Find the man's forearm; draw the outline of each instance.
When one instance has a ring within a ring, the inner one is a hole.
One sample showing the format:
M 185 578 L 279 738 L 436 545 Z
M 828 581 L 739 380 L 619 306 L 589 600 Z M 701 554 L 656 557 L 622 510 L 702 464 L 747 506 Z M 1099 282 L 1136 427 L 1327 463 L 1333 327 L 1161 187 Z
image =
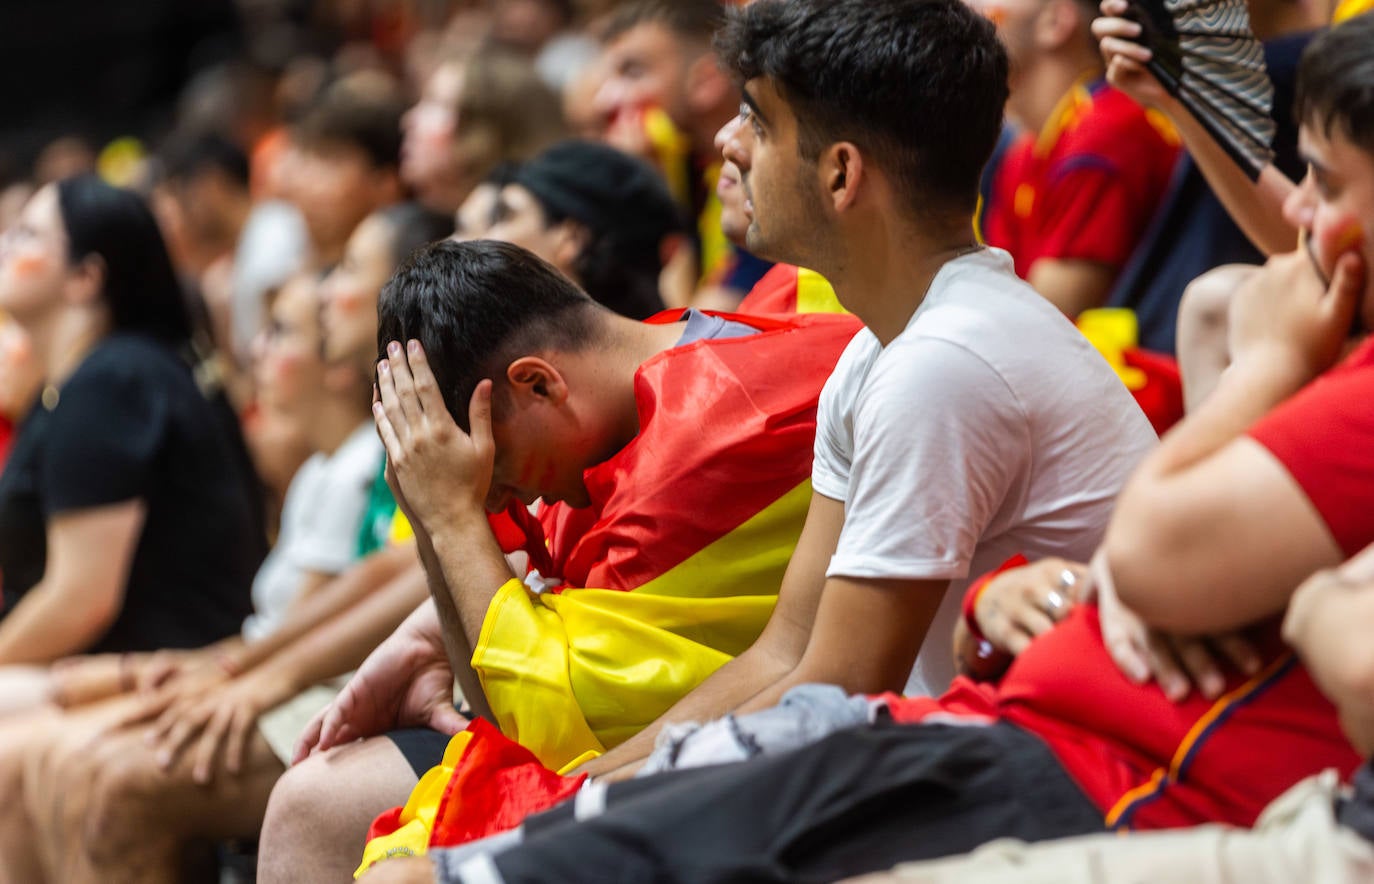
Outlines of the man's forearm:
M 1200 123 L 1180 105 L 1169 108 L 1169 116 L 1177 128 L 1186 148 L 1211 188 L 1236 223 L 1256 247 L 1266 255 L 1290 251 L 1297 245 L 1297 231 L 1283 218 L 1282 205 L 1295 186 L 1284 174 L 1271 164 L 1262 170 L 1258 181 L 1252 181 Z
M 246 671 L 260 665 L 343 612 L 350 610 L 417 561 L 413 547 L 406 545 L 381 550 L 364 559 L 292 608 L 281 627 L 262 639 L 242 646 L 231 654 L 232 663 L 237 671 Z
M 427 597 L 427 579 L 420 568 L 402 573 L 352 606 L 308 632 L 260 667 L 286 685 L 293 694 L 357 668 Z
M 53 587 L 40 583 L 26 594 L 0 624 L 0 665 L 23 664 L 49 664 L 60 658 L 83 652 L 95 642 L 109 624 L 98 612 L 75 608 Z
M 480 521 L 474 518 L 465 523 L 446 526 L 437 541 L 417 528 L 417 545 L 443 631 L 443 638 L 454 673 L 464 697 L 475 713 L 490 720 L 494 720 L 479 679 L 471 664 L 474 649 L 478 642 L 488 609 L 497 591 L 514 576 L 485 519 L 481 516 Z

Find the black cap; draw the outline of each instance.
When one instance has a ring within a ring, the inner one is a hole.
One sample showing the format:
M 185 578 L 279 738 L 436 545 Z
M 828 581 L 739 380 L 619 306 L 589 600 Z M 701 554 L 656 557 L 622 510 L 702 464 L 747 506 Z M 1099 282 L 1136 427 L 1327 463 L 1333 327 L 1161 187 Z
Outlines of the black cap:
M 610 238 L 627 245 L 639 244 L 656 249 L 665 236 L 685 230 L 683 215 L 659 174 L 648 164 L 606 145 L 588 141 L 570 140 L 556 144 L 520 166 L 509 181 L 526 188 L 541 204 L 547 214 L 558 220 L 566 218 L 585 225 L 593 234 Z

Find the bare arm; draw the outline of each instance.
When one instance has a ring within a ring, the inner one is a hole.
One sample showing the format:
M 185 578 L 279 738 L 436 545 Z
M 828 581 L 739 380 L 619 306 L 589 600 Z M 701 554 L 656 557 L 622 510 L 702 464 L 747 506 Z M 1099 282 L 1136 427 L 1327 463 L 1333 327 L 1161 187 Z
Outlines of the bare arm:
M 1297 244 L 1297 230 L 1283 218 L 1282 205 L 1295 186 L 1284 174 L 1271 165 L 1264 167 L 1257 182 L 1250 179 L 1181 103 L 1167 93 L 1145 66 L 1151 51 L 1132 40 L 1140 34 L 1139 25 L 1124 18 L 1128 8 L 1126 0 L 1103 0 L 1100 7 L 1103 14 L 1092 26 L 1106 63 L 1108 81 L 1144 107 L 1158 109 L 1172 121 L 1185 146 L 1212 189 L 1237 224 L 1258 249 L 1267 255 L 1290 251 Z
M 311 575 L 288 613 L 286 620 L 280 628 L 257 642 L 241 645 L 227 654 L 234 671 L 243 671 L 253 668 L 340 614 L 350 610 L 417 561 L 414 549 L 406 545 L 381 550 L 359 562 L 342 574 L 333 578 L 318 574 Z
M 1148 456 L 1121 494 L 1104 544 L 1119 599 L 1152 627 L 1189 634 L 1229 631 L 1283 610 L 1294 587 L 1313 570 L 1338 564 L 1342 554 L 1323 521 L 1289 473 L 1267 449 L 1243 435 L 1250 426 L 1335 362 L 1340 354 L 1363 283 L 1362 263 L 1351 253 L 1342 258 L 1330 288 L 1325 290 L 1304 254 L 1275 257 L 1237 292 L 1232 314 L 1233 362 L 1214 392 Z
M 1116 274 L 1112 268 L 1104 264 L 1089 261 L 1052 259 L 1046 258 L 1035 262 L 1030 268 L 1028 283 L 1072 320 L 1083 311 L 1100 307 L 1105 303 Z
M 354 669 L 412 613 L 427 598 L 426 579 L 419 568 L 409 568 L 401 571 L 386 582 L 298 636 L 253 672 L 269 676 L 283 687 L 283 700 L 327 679 L 342 675 Z
M 624 773 L 632 773 L 651 752 L 658 734 L 666 724 L 713 719 L 738 708 L 785 677 L 804 656 L 824 588 L 826 567 L 837 545 L 844 518 L 844 504 L 813 493 L 804 527 L 783 579 L 776 607 L 763 631 L 752 646 L 711 675 L 644 730 L 581 769 L 597 777 L 625 768 Z
M 136 500 L 60 514 L 50 519 L 47 532 L 47 564 L 43 580 L 26 594 L 0 624 L 0 665 L 19 663 L 48 663 L 65 656 L 80 653 L 94 644 L 116 619 L 123 603 L 128 574 L 146 516 L 146 505 L 141 501 Z

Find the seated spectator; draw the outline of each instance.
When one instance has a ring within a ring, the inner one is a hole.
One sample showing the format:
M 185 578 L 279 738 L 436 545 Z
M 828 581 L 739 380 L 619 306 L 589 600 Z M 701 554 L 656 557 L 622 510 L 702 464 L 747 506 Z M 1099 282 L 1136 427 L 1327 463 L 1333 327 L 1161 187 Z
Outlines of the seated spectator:
M 404 207 L 370 217 L 350 240 L 344 259 L 323 283 L 333 292 L 329 314 L 341 335 L 339 351 L 321 336 L 320 286 L 309 275 L 296 278 L 273 303 L 270 329 L 260 345 L 257 368 L 262 407 L 302 426 L 317 452 L 300 468 L 288 491 L 279 538 L 253 583 L 254 613 L 243 623 L 241 636 L 179 658 L 167 686 L 153 695 L 91 706 L 68 692 L 84 683 L 79 661 L 57 674 L 54 695 L 72 712 L 31 721 L 23 740 L 7 741 L 0 753 L 0 771 L 43 769 L 48 773 L 31 785 L 28 808 L 56 800 L 60 810 L 13 820 L 0 837 L 7 866 L 31 869 L 25 880 L 91 881 L 112 873 L 173 877 L 184 845 L 192 838 L 252 837 L 274 781 L 281 773 L 299 727 L 333 695 L 316 691 L 291 707 L 266 714 L 317 682 L 346 673 L 422 598 L 422 587 L 411 582 L 387 624 L 370 605 L 361 637 L 338 644 L 317 641 L 307 656 L 312 630 L 342 610 L 333 581 L 355 562 L 368 491 L 381 459 L 381 446 L 367 417 L 372 349 L 359 350 L 353 328 L 375 326 L 367 289 L 375 293 L 396 263 L 393 247 L 416 246 Z M 136 658 L 125 662 L 136 669 L 155 667 L 159 661 Z M 380 575 L 386 579 L 399 572 L 394 561 Z M 58 852 L 44 852 L 44 845 L 66 845 Z M 429 228 L 419 242 L 444 231 Z M 90 748 L 99 733 L 100 751 Z
M 986 846 L 968 856 L 901 865 L 889 872 L 851 880 L 865 884 L 1110 884 L 1127 880 L 1186 881 L 1214 884 L 1230 881 L 1276 884 L 1305 880 L 1334 884 L 1357 884 L 1374 877 L 1374 761 L 1367 760 L 1353 779 L 1353 794 L 1344 789 L 1334 769 L 1302 780 L 1265 808 L 1252 830 L 1214 824 L 1167 832 L 1085 836 L 1033 846 L 1005 839 Z M 1374 677 L 1368 655 L 1368 631 L 1374 620 L 1374 549 L 1373 545 L 1337 568 L 1318 572 L 1295 591 L 1284 624 L 1284 639 L 1296 649 L 1316 683 L 1338 708 L 1344 732 L 1365 758 L 1374 754 L 1369 678 Z
M 674 307 L 690 302 L 700 308 L 732 309 L 767 270 L 769 265 L 724 239 L 718 218 L 720 209 L 716 191 L 721 159 L 713 141 L 718 130 L 736 113 L 740 94 L 717 67 L 710 42 L 723 17 L 720 0 L 636 0 L 617 9 L 604 27 L 603 79 L 592 104 L 606 124 L 608 142 L 625 151 L 651 160 L 663 173 L 674 196 L 693 219 L 698 265 L 695 283 L 680 298 L 666 298 Z
M 439 880 L 540 880 L 599 880 L 648 868 L 690 869 L 689 878 L 720 878 L 766 867 L 772 877 L 827 879 L 883 867 L 887 862 L 960 853 L 1004 835 L 1031 840 L 1110 828 L 1163 828 L 1215 822 L 1249 826 L 1264 806 L 1297 781 L 1331 766 L 1348 776 L 1361 760 L 1339 726 L 1350 699 L 1333 686 L 1340 711 L 1322 696 L 1307 671 L 1279 641 L 1278 620 L 1302 579 L 1374 543 L 1374 524 L 1365 505 L 1373 475 L 1361 452 L 1371 429 L 1368 412 L 1348 405 L 1367 398 L 1374 373 L 1374 344 L 1367 342 L 1337 366 L 1351 322 L 1374 320 L 1374 277 L 1365 272 L 1374 251 L 1368 232 L 1374 211 L 1371 20 L 1354 21 L 1315 40 L 1302 61 L 1298 98 L 1302 149 L 1315 170 L 1288 208 L 1290 222 L 1311 231 L 1312 252 L 1277 257 L 1236 294 L 1235 360 L 1219 388 L 1144 461 L 1121 496 L 1095 570 L 1098 603 L 1080 606 L 1059 625 L 1029 644 L 996 686 L 961 681 L 941 699 L 879 699 L 894 721 L 844 731 L 800 751 L 748 763 L 611 786 L 603 795 L 604 816 L 580 801 L 576 824 L 569 809 L 526 822 L 527 841 L 495 855 L 437 857 Z M 1245 629 L 1250 651 L 1221 635 L 1211 646 L 1235 661 L 1236 671 L 1222 671 L 1196 636 Z M 395 880 L 429 880 L 433 871 L 415 865 Z M 853 816 L 862 807 L 882 807 L 884 813 Z M 1317 187 L 1316 176 L 1341 188 Z M 1363 745 L 1364 727 L 1350 728 Z
M 1091 0 L 980 0 L 979 5 L 995 22 L 1011 63 L 1008 115 L 1023 129 L 998 166 L 982 216 L 986 242 L 1012 252 L 1018 274 L 1070 317 L 1104 304 L 1117 276 L 1144 235 L 1167 188 L 1178 152 L 1178 141 L 1170 126 L 1103 81 L 1104 67 L 1089 30 L 1097 9 Z
M 495 721 L 556 767 L 620 742 L 648 723 L 755 637 L 767 619 L 807 511 L 817 397 L 825 378 L 858 324 L 840 317 L 738 321 L 697 313 L 640 324 L 597 305 L 554 269 L 513 245 L 479 242 L 433 246 L 400 271 L 383 292 L 381 342 L 421 341 L 410 353 L 423 390 L 444 393 L 427 404 L 457 416 L 434 424 L 458 435 L 475 392 L 488 393 L 495 378 L 495 471 L 491 480 L 445 467 L 416 478 L 430 464 L 407 453 L 391 457 L 436 600 L 373 655 L 310 734 L 306 750 L 429 723 L 434 708 L 450 705 L 453 673 L 476 712 L 489 705 Z M 341 853 L 351 869 L 368 820 L 349 834 L 317 820 L 322 793 L 332 806 L 389 808 L 442 756 L 449 735 L 401 733 L 386 754 L 404 753 L 415 771 L 385 789 L 371 773 L 379 763 L 372 750 L 327 752 L 292 770 L 273 797 L 262 861 L 275 880 L 333 866 Z M 524 549 L 538 572 L 527 579 L 549 590 L 536 596 L 514 576 L 482 512 L 483 502 L 493 511 L 508 510 L 522 528 L 504 542 Z M 387 413 L 411 375 L 398 343 L 380 369 Z M 465 507 L 460 520 L 435 512 L 422 486 Z M 789 366 L 789 384 L 764 383 L 780 363 Z M 543 498 L 538 521 L 527 518 L 525 505 Z M 339 835 L 338 843 L 320 844 L 321 827 Z M 443 666 L 443 692 L 431 677 Z M 405 693 L 424 700 L 395 703 Z
M 1023 544 L 1040 555 L 1085 556 L 1098 544 L 1120 484 L 1155 439 L 1143 416 L 1105 363 L 1057 310 L 1013 275 L 1007 255 L 978 247 L 971 230 L 979 173 L 996 140 L 1005 96 L 1005 57 L 989 24 L 962 4 L 893 0 L 887 4 L 755 2 L 725 37 L 727 56 L 744 81 L 745 119 L 725 148 L 754 206 L 747 243 L 764 255 L 817 269 L 833 282 L 841 303 L 867 322 L 835 369 L 819 405 L 810 512 L 769 625 L 759 639 L 648 727 L 582 769 L 596 774 L 636 768 L 665 724 L 769 707 L 795 685 L 823 682 L 864 691 L 940 692 L 953 676 L 950 636 L 966 580 Z M 902 90 L 893 84 L 928 84 L 934 77 L 959 88 Z M 892 116 L 893 105 L 920 108 L 921 114 Z M 863 628 L 863 653 L 856 653 L 852 637 Z M 921 115 L 944 121 L 938 136 Z M 856 144 L 886 145 L 864 152 Z M 829 182 L 825 191 L 804 183 Z
M 199 647 L 232 634 L 250 609 L 248 588 L 264 550 L 259 506 L 237 424 L 222 395 L 201 390 L 188 362 L 193 324 L 151 212 L 137 197 L 85 176 L 46 186 L 32 199 L 0 250 L 0 305 L 26 332 L 43 379 L 40 400 L 21 425 L 0 483 L 0 569 L 4 576 L 4 607 L 0 622 L 0 664 L 47 663 L 72 654 Z
M 499 164 L 526 160 L 565 135 L 558 95 L 541 82 L 530 63 L 506 52 L 486 51 L 448 59 L 437 66 L 425 83 L 420 99 L 402 118 L 401 173 L 404 181 L 428 207 L 437 212 L 456 212 L 467 197 Z
M 524 247 L 559 269 L 605 307 L 633 319 L 645 319 L 665 309 L 657 287 L 665 250 L 684 228 L 679 212 L 658 175 L 647 165 L 605 145 L 566 140 L 514 169 L 494 205 L 492 226 L 482 235 Z

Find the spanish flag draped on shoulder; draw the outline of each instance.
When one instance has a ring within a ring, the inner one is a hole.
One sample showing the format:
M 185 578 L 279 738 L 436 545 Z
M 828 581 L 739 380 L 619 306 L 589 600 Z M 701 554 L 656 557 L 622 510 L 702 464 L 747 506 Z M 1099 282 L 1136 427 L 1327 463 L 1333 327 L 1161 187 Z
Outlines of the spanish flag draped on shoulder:
M 584 475 L 592 506 L 577 511 L 556 503 L 534 517 L 515 507 L 497 533 L 508 553 L 518 545 L 530 555 L 531 577 L 503 585 L 490 605 L 472 661 L 500 730 L 551 771 L 565 770 L 611 748 L 647 726 L 721 665 L 751 645 L 767 621 L 808 510 L 817 402 L 821 389 L 846 345 L 861 326 L 854 317 L 834 315 L 765 317 L 722 314 L 758 331 L 745 337 L 701 340 L 660 353 L 639 368 L 634 384 L 641 431 L 626 447 Z M 438 813 L 462 814 L 461 802 L 443 800 L 449 784 L 463 776 L 464 757 L 489 757 L 466 750 L 472 735 L 456 736 L 443 766 L 424 778 L 406 807 L 378 818 L 363 866 L 389 855 L 424 852 Z M 669 312 L 649 321 L 676 322 L 681 313 Z

